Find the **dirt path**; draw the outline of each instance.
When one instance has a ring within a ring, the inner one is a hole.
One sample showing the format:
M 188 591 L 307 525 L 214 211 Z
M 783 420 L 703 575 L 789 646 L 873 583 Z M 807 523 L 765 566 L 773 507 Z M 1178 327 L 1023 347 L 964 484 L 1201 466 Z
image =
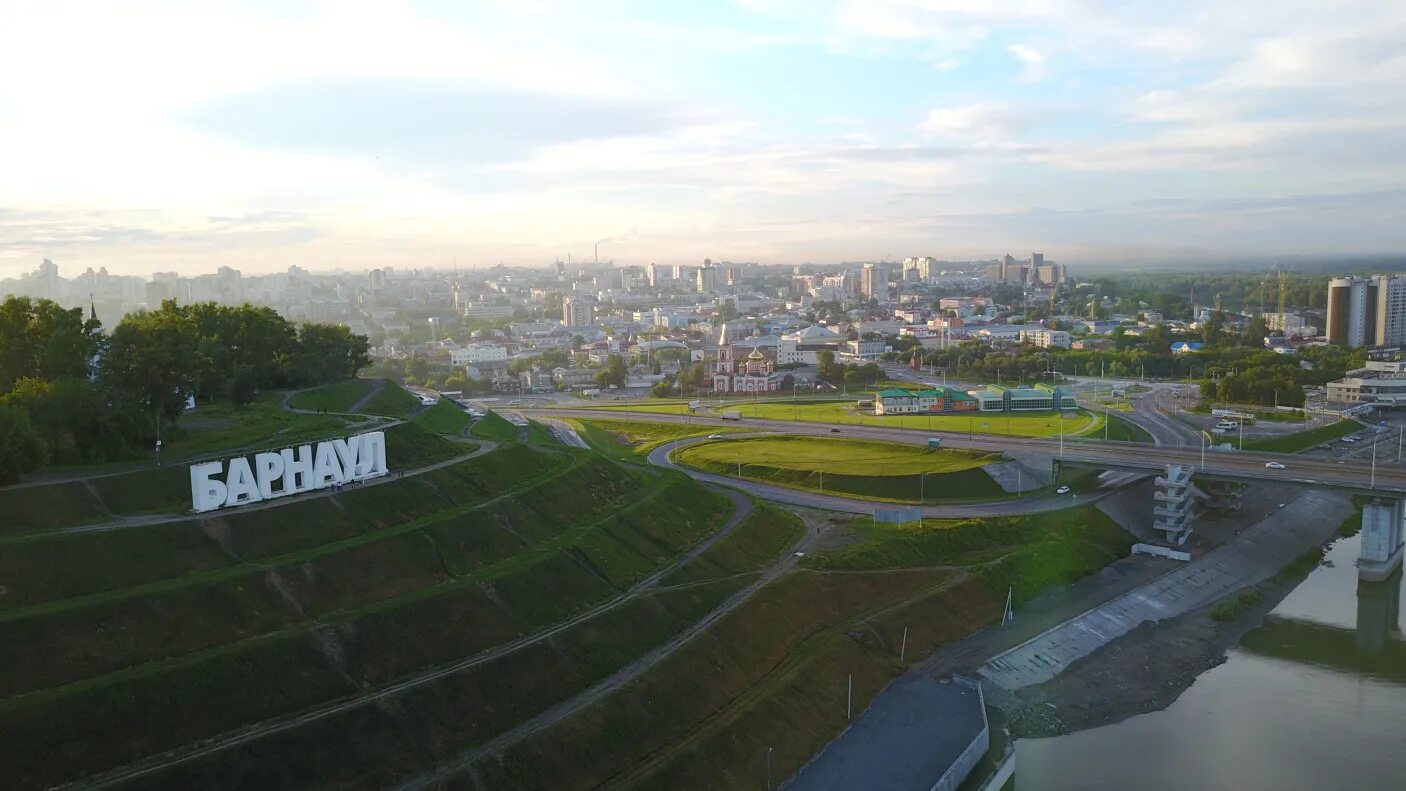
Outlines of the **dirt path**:
M 370 390 L 356 402 L 347 409 L 348 413 L 359 413 L 363 411 L 373 398 L 381 392 L 385 386 L 385 380 L 381 379 L 375 379 Z
M 673 563 L 641 580 L 620 595 L 555 625 L 445 666 L 363 694 L 337 701 L 287 719 L 267 721 L 245 730 L 210 739 L 197 746 L 170 751 L 121 769 L 74 783 L 71 787 L 98 788 L 126 782 L 153 772 L 248 743 L 257 739 L 282 732 L 387 698 L 503 656 L 550 638 L 559 633 L 612 610 L 658 586 L 658 582 L 727 536 L 753 512 L 753 503 L 745 495 L 729 490 L 721 490 L 734 504 L 734 512 L 723 526 L 680 557 Z
M 737 592 L 689 627 L 580 694 L 551 708 L 486 742 L 461 754 L 453 761 L 398 785 L 397 789 L 421 789 L 437 783 L 466 769 L 479 760 L 505 750 L 523 739 L 549 727 L 583 710 L 636 679 L 681 648 L 713 624 L 739 607 L 764 587 L 795 568 L 799 559 L 798 552 L 806 552 L 820 538 L 808 523 L 804 536 L 748 586 Z M 750 510 L 750 500 L 740 493 L 725 491 L 737 503 L 746 502 Z

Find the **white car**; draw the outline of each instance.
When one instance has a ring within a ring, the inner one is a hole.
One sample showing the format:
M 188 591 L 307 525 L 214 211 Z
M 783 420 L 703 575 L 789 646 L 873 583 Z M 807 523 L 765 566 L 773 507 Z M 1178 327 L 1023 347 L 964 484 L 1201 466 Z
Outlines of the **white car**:
M 1055 492 L 1060 495 L 1069 493 L 1071 491 L 1071 487 L 1067 485 L 1061 485 Z
M 1272 461 L 1268 462 L 1264 465 L 1266 469 L 1279 470 L 1285 470 L 1286 466 L 1280 462 Z
M 707 439 L 712 440 L 721 440 L 724 436 L 716 433 L 708 435 Z

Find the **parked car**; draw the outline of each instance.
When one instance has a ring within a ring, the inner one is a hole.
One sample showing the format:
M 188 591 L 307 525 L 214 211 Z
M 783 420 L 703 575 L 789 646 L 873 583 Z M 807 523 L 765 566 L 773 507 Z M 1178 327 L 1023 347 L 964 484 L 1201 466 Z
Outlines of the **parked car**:
M 1056 493 L 1061 495 L 1070 493 L 1071 487 L 1067 485 L 1061 485 L 1056 491 Z
M 1272 461 L 1268 462 L 1264 465 L 1266 469 L 1279 470 L 1286 470 L 1286 465 L 1276 461 Z

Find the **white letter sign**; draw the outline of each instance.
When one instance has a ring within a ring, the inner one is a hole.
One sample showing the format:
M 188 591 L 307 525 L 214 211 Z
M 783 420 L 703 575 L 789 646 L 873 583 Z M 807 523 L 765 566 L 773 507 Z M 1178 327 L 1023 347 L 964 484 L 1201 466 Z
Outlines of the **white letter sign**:
M 190 466 L 191 488 L 193 510 L 198 513 L 256 502 L 351 482 L 388 475 L 384 432 L 378 431 L 274 452 L 262 452 L 254 455 L 252 465 L 248 457 L 238 456 L 225 461 L 204 462 Z

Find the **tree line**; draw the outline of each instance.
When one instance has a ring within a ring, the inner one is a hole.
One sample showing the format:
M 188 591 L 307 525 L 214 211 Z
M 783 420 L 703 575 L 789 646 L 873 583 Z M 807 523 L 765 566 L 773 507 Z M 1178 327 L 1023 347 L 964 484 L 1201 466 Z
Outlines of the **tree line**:
M 10 296 L 0 306 L 0 481 L 8 481 L 52 459 L 69 463 L 124 459 L 153 446 L 158 432 L 167 437 L 179 435 L 178 421 L 191 397 L 198 402 L 226 400 L 236 405 L 249 404 L 260 390 L 315 385 L 350 377 L 369 363 L 367 340 L 343 326 L 313 323 L 296 325 L 267 307 L 164 303 L 157 309 L 129 313 L 109 334 L 80 308 L 65 309 L 50 300 Z

